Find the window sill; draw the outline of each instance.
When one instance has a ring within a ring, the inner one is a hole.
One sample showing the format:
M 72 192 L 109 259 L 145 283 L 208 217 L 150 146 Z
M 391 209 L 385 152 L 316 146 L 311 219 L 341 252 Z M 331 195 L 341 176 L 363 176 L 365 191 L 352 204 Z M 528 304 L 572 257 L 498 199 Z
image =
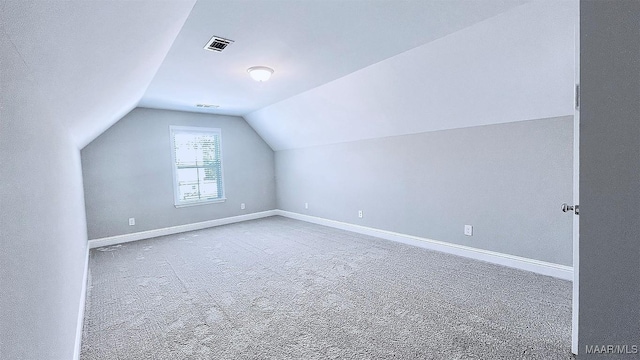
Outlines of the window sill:
M 175 207 L 178 208 L 195 206 L 213 204 L 218 203 L 222 203 L 226 201 L 226 198 L 222 198 L 220 199 L 210 200 L 200 201 L 196 201 L 188 203 L 178 204 L 174 204 Z

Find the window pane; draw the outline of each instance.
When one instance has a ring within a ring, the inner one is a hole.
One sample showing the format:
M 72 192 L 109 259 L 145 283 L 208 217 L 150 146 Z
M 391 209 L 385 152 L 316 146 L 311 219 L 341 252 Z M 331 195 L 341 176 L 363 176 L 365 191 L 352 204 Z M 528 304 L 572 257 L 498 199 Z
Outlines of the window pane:
M 197 163 L 199 156 L 200 149 L 194 138 L 193 134 L 175 134 L 174 138 L 175 144 L 174 143 L 176 166 L 193 166 Z M 201 158 L 199 163 L 202 163 Z
M 199 179 L 201 195 L 204 198 L 219 198 L 218 180 L 219 174 L 216 168 L 210 168 L 203 168 L 200 174 L 200 179 Z
M 199 139 L 201 146 L 201 152 L 202 160 L 205 165 L 211 165 L 216 162 L 218 155 L 216 152 L 217 137 L 212 136 L 214 135 L 207 136 L 203 136 Z
M 178 197 L 181 201 L 188 200 L 199 200 L 199 190 L 198 169 L 194 168 L 188 168 L 186 169 L 177 169 L 176 172 L 178 188 Z
M 204 181 L 200 183 L 200 194 L 201 198 L 217 198 L 219 197 L 218 190 L 218 186 L 217 181 Z
M 215 129 L 180 127 L 171 127 L 173 145 L 175 174 L 176 178 L 176 194 L 177 204 L 186 202 L 217 199 L 223 198 L 222 169 L 220 146 L 220 129 Z

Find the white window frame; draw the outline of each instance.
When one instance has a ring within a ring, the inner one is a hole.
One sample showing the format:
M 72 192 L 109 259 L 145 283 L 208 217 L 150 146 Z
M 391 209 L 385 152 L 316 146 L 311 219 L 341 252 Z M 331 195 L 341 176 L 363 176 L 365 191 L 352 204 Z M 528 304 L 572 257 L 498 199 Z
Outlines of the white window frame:
M 174 206 L 178 208 L 181 207 L 202 205 L 225 202 L 226 200 L 225 194 L 223 161 L 222 140 L 222 132 L 220 128 L 195 127 L 185 126 L 177 126 L 171 125 L 169 128 L 170 137 L 169 135 L 171 153 L 174 197 Z M 174 133 L 199 133 L 214 134 L 218 136 L 220 149 L 219 153 L 220 163 L 220 172 L 221 192 L 220 197 L 216 198 L 208 199 L 190 200 L 186 201 L 180 199 L 179 187 L 178 184 L 174 137 Z

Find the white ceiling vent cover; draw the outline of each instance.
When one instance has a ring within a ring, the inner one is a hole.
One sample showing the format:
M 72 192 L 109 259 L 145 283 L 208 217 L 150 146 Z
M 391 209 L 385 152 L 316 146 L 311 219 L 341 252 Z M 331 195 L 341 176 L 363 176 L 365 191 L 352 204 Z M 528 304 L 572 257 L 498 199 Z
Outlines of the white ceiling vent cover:
M 213 36 L 208 42 L 205 46 L 204 49 L 211 51 L 220 52 L 225 49 L 228 45 L 232 44 L 235 41 L 215 36 Z

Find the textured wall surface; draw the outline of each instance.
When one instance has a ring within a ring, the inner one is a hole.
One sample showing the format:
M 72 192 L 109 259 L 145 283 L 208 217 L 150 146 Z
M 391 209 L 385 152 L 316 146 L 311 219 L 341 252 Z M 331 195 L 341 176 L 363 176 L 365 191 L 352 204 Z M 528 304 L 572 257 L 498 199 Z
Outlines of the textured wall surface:
M 95 239 L 110 236 L 187 224 L 256 212 L 275 209 L 276 201 L 274 178 L 274 153 L 268 146 L 242 118 L 172 111 L 137 108 L 82 150 L 82 158 L 89 239 Z M 221 128 L 222 134 L 223 165 L 226 202 L 177 208 L 174 205 L 173 179 L 169 125 Z M 129 226 L 127 220 L 132 217 L 136 219 L 136 226 Z M 246 203 L 246 209 L 241 210 L 240 203 Z
M 640 351 L 640 245 L 638 233 L 640 229 L 640 101 L 640 1 L 581 1 L 581 42 L 580 176 L 580 202 L 579 345 L 580 359 L 603 358 L 636 358 L 640 355 L 586 354 L 586 346 L 627 345 L 630 352 L 633 345 Z
M 573 126 L 572 117 L 555 118 L 410 135 L 276 152 L 276 172 L 279 209 L 402 233 L 565 265 L 572 265 L 572 218 L 559 210 L 561 203 L 572 200 L 572 182 Z M 463 236 L 464 224 L 474 225 L 473 237 Z M 358 210 L 364 210 L 363 219 L 358 218 Z

